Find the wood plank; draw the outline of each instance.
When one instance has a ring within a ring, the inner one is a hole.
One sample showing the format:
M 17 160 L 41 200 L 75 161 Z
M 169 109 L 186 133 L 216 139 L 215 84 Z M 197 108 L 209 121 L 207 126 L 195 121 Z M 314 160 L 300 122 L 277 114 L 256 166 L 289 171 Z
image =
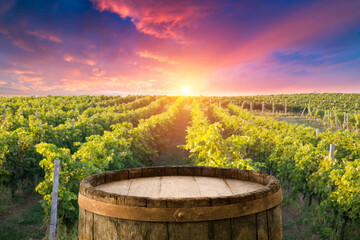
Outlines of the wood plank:
M 147 197 L 151 197 L 156 198 L 154 197 L 159 197 L 160 191 L 160 187 L 161 177 L 146 177 L 148 178 L 143 178 L 131 179 L 129 190 L 127 194 L 129 196 Z
M 161 180 L 160 197 L 163 198 L 181 198 L 194 197 L 192 198 L 200 197 L 200 193 L 196 182 L 193 176 L 175 176 L 177 177 L 169 176 L 164 176 Z
M 231 219 L 231 239 L 236 240 L 240 240 L 247 239 L 251 240 L 252 239 L 256 239 L 256 219 L 255 214 L 251 214 L 253 215 L 249 215 Z
M 199 240 L 210 239 L 209 231 L 210 223 L 208 222 L 194 222 L 190 223 L 168 223 L 169 240 Z
M 95 239 L 100 240 L 105 240 L 128 239 L 141 240 L 145 239 L 154 240 L 167 240 L 168 238 L 167 223 L 148 222 L 140 221 L 132 221 L 114 218 L 110 218 L 95 214 L 95 222 L 96 220 L 95 229 Z
M 277 206 L 271 209 L 267 210 L 267 214 L 269 231 L 269 239 L 272 240 L 282 239 L 282 220 L 281 209 L 280 205 Z
M 256 214 L 257 226 L 258 240 L 267 240 L 269 239 L 268 234 L 268 224 L 266 211 L 264 212 L 260 212 Z
M 254 191 L 258 189 L 264 188 L 264 185 L 257 183 L 248 181 L 244 181 L 233 179 L 225 179 L 225 181 L 233 193 L 234 194 L 236 195 L 237 194 L 249 192 Z
M 200 195 L 203 197 L 208 197 L 225 196 L 229 196 L 233 195 L 233 194 L 226 183 L 223 178 L 202 177 L 199 177 L 195 176 L 194 178 L 196 181 L 198 185 L 200 191 Z
M 100 185 L 99 185 L 94 189 L 100 190 L 111 193 L 123 195 L 127 195 L 128 191 L 129 191 L 129 187 L 132 179 L 130 180 L 123 180 L 111 182 Z
M 94 214 L 90 212 L 85 210 L 85 230 L 84 234 L 85 238 L 83 239 L 89 240 L 93 240 L 94 238 L 93 232 L 94 222 Z
M 81 208 L 79 208 L 79 217 L 78 230 L 78 234 L 79 240 L 84 240 L 85 238 L 85 233 L 84 235 L 85 227 L 85 210 Z
M 227 219 L 223 220 L 217 220 L 209 222 L 211 223 L 212 230 L 211 232 L 212 236 L 211 239 L 216 240 L 231 240 L 231 223 L 230 219 Z

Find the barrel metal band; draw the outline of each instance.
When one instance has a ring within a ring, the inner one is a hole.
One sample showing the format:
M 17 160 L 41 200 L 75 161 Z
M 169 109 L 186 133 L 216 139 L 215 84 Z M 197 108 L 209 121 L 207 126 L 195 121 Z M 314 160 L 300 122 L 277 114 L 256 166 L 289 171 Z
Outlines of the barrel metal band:
M 158 222 L 187 222 L 204 221 L 225 219 L 238 217 L 252 214 L 264 211 L 272 208 L 278 205 L 282 202 L 281 188 L 279 191 L 266 197 L 246 202 L 226 205 L 218 206 L 199 207 L 179 208 L 154 208 L 131 206 L 120 205 L 98 201 L 87 197 L 79 193 L 78 203 L 81 208 L 94 213 L 105 216 L 122 219 L 143 221 Z

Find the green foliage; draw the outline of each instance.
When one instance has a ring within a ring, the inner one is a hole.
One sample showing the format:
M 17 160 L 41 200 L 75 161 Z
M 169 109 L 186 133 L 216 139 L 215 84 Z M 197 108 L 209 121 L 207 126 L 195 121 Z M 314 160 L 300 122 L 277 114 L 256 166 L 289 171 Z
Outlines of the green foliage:
M 188 134 L 186 137 L 186 145 L 182 146 L 191 152 L 190 157 L 195 165 L 223 167 L 233 167 L 251 170 L 255 170 L 259 168 L 260 164 L 252 162 L 250 158 L 243 158 L 246 154 L 246 149 L 252 144 L 252 140 L 250 137 L 242 136 L 231 136 L 227 139 L 223 139 L 222 134 L 223 129 L 221 124 L 218 123 L 210 124 L 209 121 L 202 110 L 201 110 L 199 102 L 194 102 L 191 115 L 192 115 L 192 125 L 187 129 Z

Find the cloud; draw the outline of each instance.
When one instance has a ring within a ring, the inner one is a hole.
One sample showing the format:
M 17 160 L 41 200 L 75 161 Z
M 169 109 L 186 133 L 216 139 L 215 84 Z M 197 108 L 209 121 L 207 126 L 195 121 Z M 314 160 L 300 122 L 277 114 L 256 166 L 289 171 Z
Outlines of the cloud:
M 68 55 L 64 55 L 63 57 L 64 61 L 68 62 L 72 62 L 85 64 L 91 66 L 95 66 L 96 64 L 96 62 L 90 59 L 76 58 L 72 56 Z
M 184 40 L 184 32 L 189 28 L 196 28 L 201 20 L 215 11 L 216 1 L 196 1 L 188 0 L 176 1 L 154 0 L 92 0 L 96 7 L 100 11 L 110 11 L 119 14 L 120 17 L 125 18 L 129 17 L 139 31 L 146 34 L 152 35 L 158 38 L 169 38 L 174 39 L 180 42 Z
M 51 41 L 56 43 L 60 43 L 63 41 L 58 37 L 49 33 L 47 33 L 39 31 L 26 31 L 27 34 L 36 36 L 37 37 L 41 39 L 42 40 L 46 40 Z
M 137 52 L 137 56 L 138 55 L 143 58 L 147 58 L 155 60 L 162 63 L 173 64 L 179 64 L 179 63 L 175 61 L 169 60 L 169 58 L 167 57 L 158 56 L 149 52 L 149 51 L 146 50 L 144 51 Z

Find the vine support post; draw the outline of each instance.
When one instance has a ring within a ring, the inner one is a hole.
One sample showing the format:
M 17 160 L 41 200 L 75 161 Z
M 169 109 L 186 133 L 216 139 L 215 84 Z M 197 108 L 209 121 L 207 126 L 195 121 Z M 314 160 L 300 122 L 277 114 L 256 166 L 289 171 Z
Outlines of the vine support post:
M 287 114 L 287 102 L 285 98 L 285 114 Z
M 306 105 L 302 112 L 300 117 L 302 117 L 303 116 L 306 109 Z
M 316 138 L 317 138 L 319 133 L 319 129 L 316 129 Z
M 53 182 L 52 201 L 51 212 L 50 229 L 50 233 L 49 240 L 54 240 L 56 235 L 56 231 L 57 211 L 58 192 L 59 184 L 59 177 L 60 165 L 60 161 L 59 159 L 55 159 L 54 164 L 54 173 Z
M 262 115 L 264 111 L 264 100 L 262 103 Z
M 337 118 L 337 114 L 335 112 L 334 116 L 335 120 L 335 128 L 338 129 Z
M 334 158 L 335 145 L 334 144 L 330 144 L 329 156 L 331 159 L 335 159 Z

